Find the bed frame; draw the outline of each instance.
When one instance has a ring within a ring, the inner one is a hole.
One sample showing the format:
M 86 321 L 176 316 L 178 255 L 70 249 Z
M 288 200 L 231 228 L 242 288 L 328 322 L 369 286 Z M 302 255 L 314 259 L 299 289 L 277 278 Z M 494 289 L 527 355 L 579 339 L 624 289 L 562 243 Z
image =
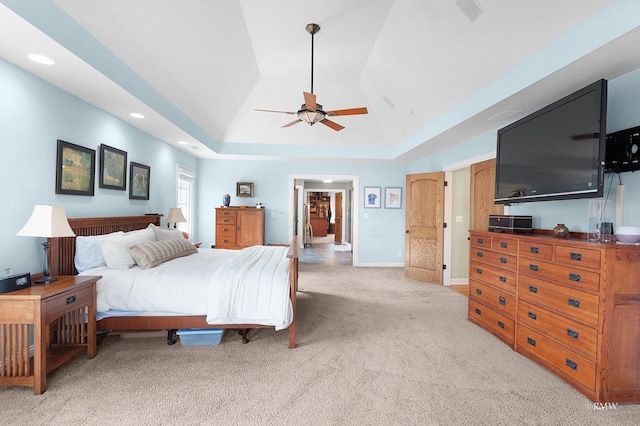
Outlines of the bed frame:
M 243 342 L 247 343 L 246 334 L 249 329 L 258 328 L 273 328 L 275 327 L 256 324 L 211 325 L 206 322 L 206 316 L 140 316 L 136 317 L 107 317 L 97 322 L 97 330 L 139 331 L 148 330 L 168 330 L 168 344 L 176 343 L 173 339 L 173 330 L 188 328 L 215 328 L 238 329 L 243 336 Z M 100 235 L 118 231 L 130 231 L 146 228 L 151 222 L 159 227 L 162 215 L 155 214 L 151 215 L 86 218 L 72 218 L 68 219 L 70 225 L 76 236 L 85 236 Z M 70 237 L 49 239 L 51 246 L 49 252 L 51 275 L 77 275 L 74 263 L 75 247 L 75 237 Z M 288 328 L 289 334 L 288 348 L 296 348 L 296 295 L 298 284 L 298 242 L 296 236 L 289 246 L 287 257 L 290 261 L 290 294 L 293 310 L 293 321 Z

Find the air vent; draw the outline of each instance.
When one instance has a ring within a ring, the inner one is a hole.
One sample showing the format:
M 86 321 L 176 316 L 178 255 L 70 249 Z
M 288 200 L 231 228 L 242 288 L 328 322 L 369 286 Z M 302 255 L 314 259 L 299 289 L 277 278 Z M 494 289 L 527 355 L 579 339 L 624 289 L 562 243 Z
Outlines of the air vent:
M 456 0 L 456 4 L 462 11 L 468 19 L 472 22 L 482 13 L 482 10 L 478 4 L 475 0 Z

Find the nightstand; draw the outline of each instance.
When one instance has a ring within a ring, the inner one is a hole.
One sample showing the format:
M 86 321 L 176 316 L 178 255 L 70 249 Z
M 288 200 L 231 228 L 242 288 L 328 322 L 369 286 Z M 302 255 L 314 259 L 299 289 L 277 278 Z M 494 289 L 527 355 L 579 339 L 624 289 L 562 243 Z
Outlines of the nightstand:
M 46 285 L 34 284 L 30 287 L 7 293 L 0 294 L 0 337 L 3 351 L 0 368 L 0 385 L 17 385 L 33 387 L 36 395 L 46 391 L 46 374 L 85 351 L 89 359 L 96 355 L 96 282 L 102 277 L 98 276 L 58 276 L 59 280 Z M 33 341 L 34 353 L 31 359 L 29 352 L 30 348 L 29 329 L 33 325 Z

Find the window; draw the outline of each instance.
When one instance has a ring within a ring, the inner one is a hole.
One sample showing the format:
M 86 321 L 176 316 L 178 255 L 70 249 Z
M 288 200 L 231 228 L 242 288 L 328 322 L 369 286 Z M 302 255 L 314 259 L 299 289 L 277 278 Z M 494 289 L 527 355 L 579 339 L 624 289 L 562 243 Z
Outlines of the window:
M 195 172 L 185 166 L 177 165 L 177 207 L 180 207 L 187 221 L 186 223 L 178 223 L 177 228 L 181 231 L 188 233 L 190 237 L 194 234 L 194 228 L 195 196 Z

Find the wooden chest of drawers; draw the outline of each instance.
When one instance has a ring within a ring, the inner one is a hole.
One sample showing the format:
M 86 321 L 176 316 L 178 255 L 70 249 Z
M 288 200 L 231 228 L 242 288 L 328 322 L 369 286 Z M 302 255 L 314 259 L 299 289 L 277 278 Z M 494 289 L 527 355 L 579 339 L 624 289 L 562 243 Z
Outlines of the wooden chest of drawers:
M 221 208 L 216 208 L 216 233 L 215 244 L 216 248 L 233 249 L 240 249 L 255 245 L 264 245 L 264 235 L 265 209 L 248 207 L 244 208 L 234 207 L 225 207 Z
M 545 367 L 565 380 L 594 402 L 640 402 L 640 296 L 640 275 L 636 272 L 640 264 L 640 247 L 611 244 L 600 244 L 574 239 L 561 239 L 538 235 L 505 235 L 472 230 L 470 247 L 469 296 L 469 320 L 493 333 L 517 351 Z

